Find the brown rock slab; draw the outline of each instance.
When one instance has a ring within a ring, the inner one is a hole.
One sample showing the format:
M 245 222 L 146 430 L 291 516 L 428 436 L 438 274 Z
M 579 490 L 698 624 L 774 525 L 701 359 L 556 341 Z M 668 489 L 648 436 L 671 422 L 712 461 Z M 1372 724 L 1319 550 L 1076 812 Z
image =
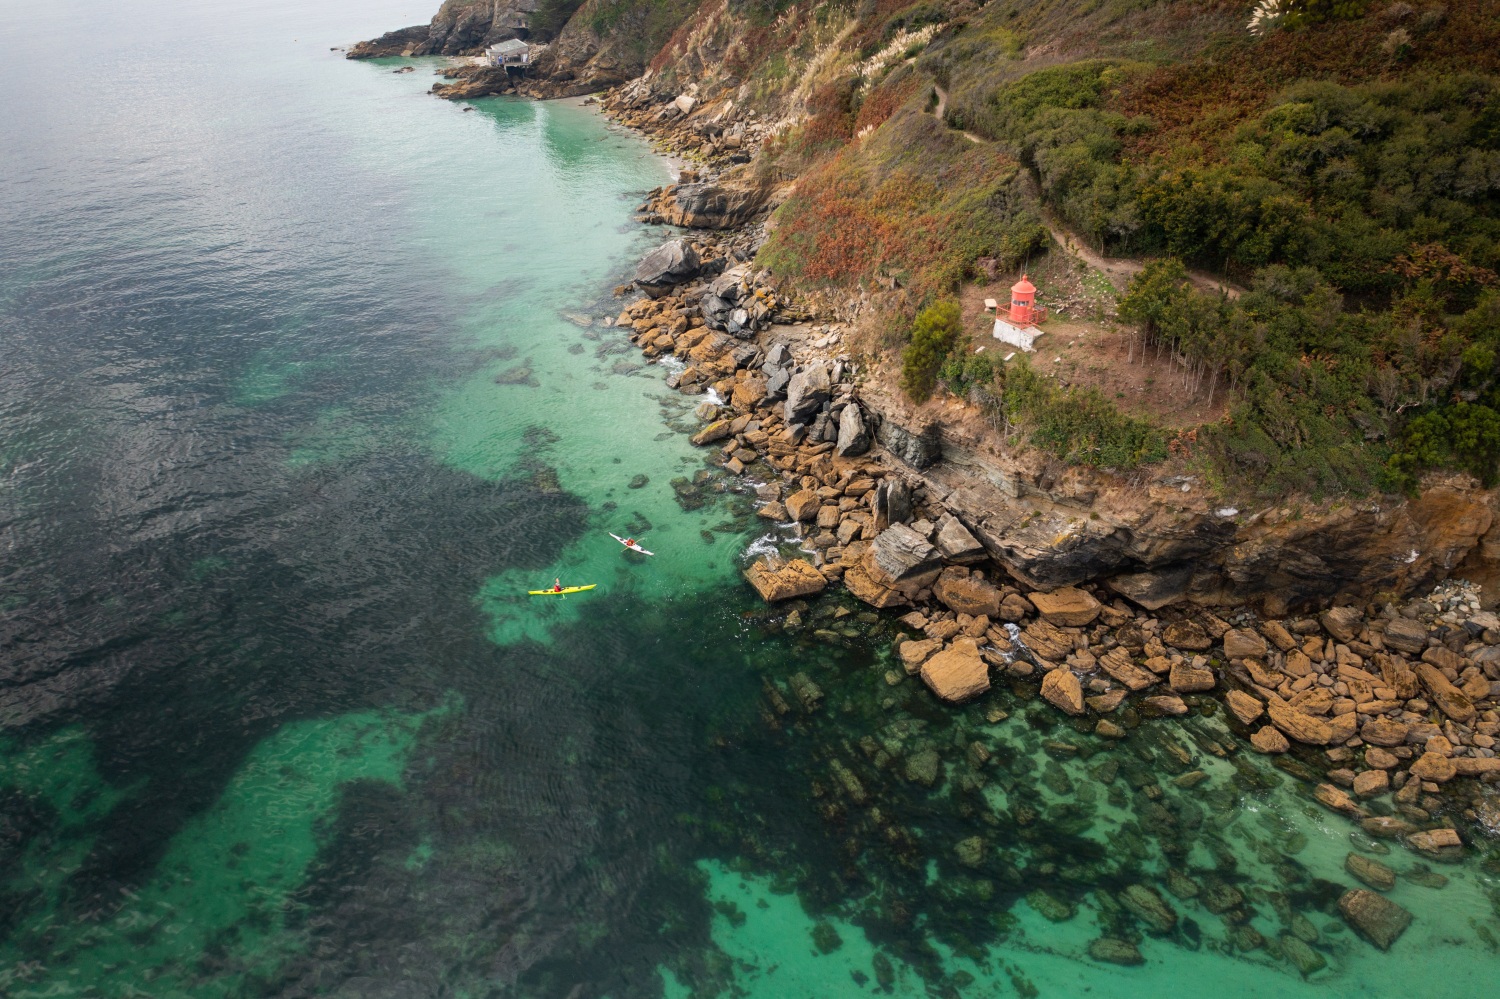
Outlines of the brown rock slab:
M 1331 784 L 1324 783 L 1316 786 L 1313 792 L 1313 798 L 1321 804 L 1334 811 L 1353 817 L 1362 818 L 1367 816 L 1368 812 L 1357 804 L 1345 791 Z
M 1163 715 L 1178 716 L 1186 714 L 1188 710 L 1187 706 L 1181 698 L 1175 695 L 1157 695 L 1144 698 L 1141 704 Z
M 915 673 L 925 661 L 942 648 L 942 641 L 927 639 L 926 640 L 902 642 L 898 648 L 898 652 L 908 673 Z
M 1134 664 L 1128 652 L 1122 648 L 1116 647 L 1098 660 L 1098 665 L 1113 679 L 1133 691 L 1141 690 L 1154 684 L 1157 678 L 1153 673 Z
M 1073 648 L 1073 637 L 1044 620 L 1037 620 L 1023 630 L 1023 641 L 1035 654 L 1045 659 L 1055 661 L 1065 659 Z
M 1361 824 L 1365 832 L 1373 836 L 1384 838 L 1397 838 L 1417 832 L 1417 827 L 1403 820 L 1389 816 L 1373 816 L 1363 820 Z
M 1290 748 L 1290 743 L 1278 729 L 1270 725 L 1265 725 L 1251 736 L 1251 742 L 1255 749 L 1266 754 L 1278 754 L 1287 752 Z
M 752 564 L 743 574 L 766 602 L 775 602 L 821 592 L 827 585 L 827 578 L 808 562 L 800 559 L 789 560 L 777 566 L 764 558 Z
M 1224 634 L 1223 639 L 1224 653 L 1227 659 L 1264 658 L 1268 650 L 1266 641 L 1259 633 L 1245 629 L 1231 629 Z
M 1375 746 L 1392 747 L 1404 744 L 1409 730 L 1408 725 L 1386 718 L 1373 718 L 1360 729 L 1360 736 L 1366 742 Z
M 1411 765 L 1410 772 L 1415 777 L 1436 783 L 1444 783 L 1457 776 L 1457 769 L 1454 760 L 1439 753 L 1428 751 Z
M 886 609 L 907 604 L 909 601 L 905 594 L 894 588 L 875 581 L 861 565 L 852 565 L 845 571 L 843 581 L 847 589 L 856 597 L 865 603 L 878 609 Z
M 1273 701 L 1267 705 L 1267 711 L 1270 721 L 1288 737 L 1302 743 L 1312 745 L 1326 745 L 1332 740 L 1333 730 L 1329 723 L 1321 719 L 1304 714 L 1291 708 Z
M 1212 647 L 1213 640 L 1206 630 L 1195 622 L 1187 620 L 1170 623 L 1163 631 L 1162 642 L 1179 650 L 1194 651 L 1205 651 Z
M 1016 623 L 1023 620 L 1035 611 L 1033 605 L 1021 595 L 1013 593 L 1006 596 L 1001 603 L 998 616 L 999 620 Z
M 1430 694 L 1433 704 L 1447 716 L 1460 724 L 1466 724 L 1475 718 L 1476 710 L 1467 694 L 1448 680 L 1446 676 L 1436 667 L 1425 662 L 1415 664 L 1415 670 L 1422 684 Z
M 1352 789 L 1357 797 L 1363 798 L 1376 796 L 1388 792 L 1390 784 L 1389 775 L 1384 769 L 1376 769 L 1362 772 L 1356 775 L 1352 785 Z
M 732 420 L 720 420 L 709 424 L 691 438 L 691 444 L 701 446 L 727 439 L 733 432 L 731 426 Z
M 1339 908 L 1347 923 L 1366 939 L 1382 950 L 1388 950 L 1404 932 L 1412 921 L 1412 914 L 1400 906 L 1373 892 L 1363 889 L 1354 889 L 1345 893 L 1339 900 Z
M 1230 690 L 1225 696 L 1226 706 L 1242 724 L 1248 725 L 1260 718 L 1264 712 L 1264 707 L 1260 701 L 1250 694 L 1237 690 Z
M 1050 703 L 1071 715 L 1081 715 L 1086 710 L 1081 685 L 1078 679 L 1068 669 L 1055 669 L 1047 673 L 1041 684 L 1040 693 Z
M 1357 607 L 1344 606 L 1332 608 L 1321 615 L 1320 620 L 1326 632 L 1338 642 L 1346 644 L 1356 639 L 1364 626 L 1364 616 Z
M 1462 842 L 1456 831 L 1450 828 L 1441 828 L 1412 833 L 1405 838 L 1406 844 L 1414 850 L 1432 858 L 1445 861 L 1456 861 L 1462 857 Z
M 1482 776 L 1490 774 L 1500 773 L 1500 758 L 1457 757 L 1452 760 L 1457 776 Z
M 1395 886 L 1396 876 L 1392 869 L 1377 861 L 1354 852 L 1349 852 L 1343 865 L 1347 872 L 1371 888 L 1381 891 L 1388 891 Z
M 1296 648 L 1298 644 L 1296 640 L 1280 622 L 1272 620 L 1262 623 L 1260 627 L 1261 634 L 1282 652 L 1288 652 Z
M 971 639 L 959 639 L 948 648 L 926 660 L 920 670 L 921 678 L 937 696 L 952 703 L 967 701 L 986 692 L 990 687 L 988 667 L 978 652 L 977 643 Z
M 976 617 L 982 615 L 992 619 L 1000 616 L 1002 597 L 1000 589 L 980 575 L 971 575 L 969 570 L 960 566 L 955 566 L 944 570 L 933 585 L 934 596 L 947 607 L 955 612 Z
M 1420 654 L 1427 647 L 1427 628 L 1419 622 L 1399 616 L 1388 623 L 1383 638 L 1388 647 L 1412 654 Z
M 1184 661 L 1174 663 L 1169 674 L 1169 685 L 1176 693 L 1189 693 L 1211 690 L 1215 686 L 1216 678 L 1211 670 L 1195 668 Z
M 1043 618 L 1050 623 L 1062 627 L 1085 627 L 1098 617 L 1101 607 L 1099 601 L 1086 591 L 1073 587 L 1064 587 L 1048 592 L 1033 592 L 1029 599 Z
M 1113 712 L 1124 700 L 1127 695 L 1125 690 L 1117 688 L 1102 694 L 1085 698 L 1088 707 L 1093 711 L 1099 714 L 1107 714 Z
M 810 489 L 804 489 L 792 494 L 786 499 L 784 505 L 791 519 L 801 522 L 810 522 L 817 516 L 822 504 L 821 497 L 814 491 Z

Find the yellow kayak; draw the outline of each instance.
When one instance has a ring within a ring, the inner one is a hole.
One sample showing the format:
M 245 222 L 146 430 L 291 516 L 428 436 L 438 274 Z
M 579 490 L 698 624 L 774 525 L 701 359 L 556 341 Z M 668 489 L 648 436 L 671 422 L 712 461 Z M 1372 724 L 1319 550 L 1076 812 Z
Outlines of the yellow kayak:
M 590 584 L 583 586 L 575 586 L 565 587 L 561 590 L 551 589 L 528 591 L 528 595 L 564 595 L 588 591 L 593 589 L 599 584 Z

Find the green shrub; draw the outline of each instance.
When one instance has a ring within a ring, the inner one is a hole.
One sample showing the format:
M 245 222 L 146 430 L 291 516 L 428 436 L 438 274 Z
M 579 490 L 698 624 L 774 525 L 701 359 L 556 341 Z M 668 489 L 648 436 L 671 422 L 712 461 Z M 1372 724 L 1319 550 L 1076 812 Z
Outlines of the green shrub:
M 908 343 L 902 353 L 902 387 L 913 400 L 919 403 L 926 401 L 935 389 L 939 374 L 950 353 L 959 341 L 962 330 L 961 312 L 958 303 L 951 299 L 941 299 L 918 312 Z

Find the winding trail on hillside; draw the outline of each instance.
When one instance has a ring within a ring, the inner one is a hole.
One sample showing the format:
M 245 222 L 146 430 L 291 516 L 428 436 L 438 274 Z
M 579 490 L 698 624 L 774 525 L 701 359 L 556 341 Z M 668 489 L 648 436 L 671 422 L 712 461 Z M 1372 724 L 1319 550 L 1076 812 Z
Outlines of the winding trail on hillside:
M 1061 224 L 1044 204 L 1036 177 L 1029 169 L 1023 169 L 1024 184 L 1038 206 L 1043 222 L 1052 238 L 1063 251 L 1088 266 L 1104 274 L 1118 291 L 1124 291 L 1135 276 L 1143 271 L 1149 261 L 1138 258 L 1120 257 L 1106 257 L 1090 248 L 1084 240 Z M 1211 293 L 1222 294 L 1232 299 L 1239 297 L 1245 289 L 1203 271 L 1189 269 L 1186 274 L 1194 286 Z M 944 88 L 934 82 L 933 90 L 939 101 L 931 114 L 946 125 L 948 94 Z M 987 142 L 983 138 L 967 131 L 960 133 L 971 142 L 981 144 Z

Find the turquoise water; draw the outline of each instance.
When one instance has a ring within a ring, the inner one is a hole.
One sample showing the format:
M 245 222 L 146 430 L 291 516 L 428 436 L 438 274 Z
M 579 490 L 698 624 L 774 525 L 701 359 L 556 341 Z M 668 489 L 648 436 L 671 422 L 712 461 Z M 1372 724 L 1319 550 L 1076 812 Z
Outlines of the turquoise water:
M 609 291 L 662 235 L 630 220 L 643 192 L 669 176 L 645 145 L 573 103 L 476 102 L 470 110 L 430 98 L 432 61 L 351 63 L 328 49 L 431 15 L 406 3 L 72 3 L 1 11 L 0 194 L 0 995 L 17 996 L 1157 995 L 1411 995 L 1441 977 L 1446 995 L 1486 995 L 1497 959 L 1500 859 L 1482 836 L 1439 889 L 1398 846 L 1388 854 L 1309 802 L 1297 777 L 1234 753 L 1218 718 L 1144 723 L 1108 746 L 1007 688 L 962 711 L 939 706 L 890 660 L 894 625 L 836 597 L 801 608 L 811 627 L 789 634 L 737 578 L 746 547 L 765 533 L 747 496 L 685 442 L 691 409 L 605 320 L 621 308 Z M 1335 915 L 1345 854 L 1358 847 L 1407 875 L 1390 894 L 1418 919 L 1389 955 L 1356 939 Z M 1136 882 L 1162 888 L 1168 867 L 1244 897 L 1226 916 L 1169 895 L 1179 926 L 1155 935 L 1118 910 L 1113 894 Z M 1085 948 L 1103 932 L 1138 942 L 1146 964 L 1126 969 L 1091 962 Z M 1328 965 L 1305 980 L 1274 948 L 1295 924 Z M 556 578 L 599 587 L 575 598 L 525 597 Z M 642 536 L 656 558 L 628 557 L 605 532 Z M 800 671 L 826 695 L 810 710 L 789 681 Z M 1229 941 L 1242 924 L 1273 943 L 1245 951 Z M 932 786 L 908 775 L 911 763 L 937 756 Z M 1072 916 L 1046 920 L 1037 888 Z

